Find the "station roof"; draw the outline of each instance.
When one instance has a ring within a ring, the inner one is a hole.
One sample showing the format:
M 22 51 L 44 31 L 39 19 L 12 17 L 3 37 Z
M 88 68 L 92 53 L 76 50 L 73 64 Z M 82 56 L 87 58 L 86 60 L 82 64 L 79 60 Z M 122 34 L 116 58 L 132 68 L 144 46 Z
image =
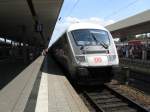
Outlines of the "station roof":
M 48 45 L 49 37 L 50 37 L 55 26 L 56 21 L 62 5 L 63 1 L 64 0 L 1 0 L 0 3 L 0 36 L 4 36 L 12 40 L 23 42 L 38 46 L 46 46 Z M 39 32 L 35 31 L 37 25 L 40 29 L 42 28 L 43 30 L 39 30 Z
M 149 33 L 150 31 L 150 9 L 148 10 L 147 10 L 143 12 L 136 15 L 132 16 L 128 18 L 115 23 L 107 26 L 106 27 L 113 35 L 117 37 L 118 35 L 118 37 L 130 35 L 134 35 L 142 33 Z

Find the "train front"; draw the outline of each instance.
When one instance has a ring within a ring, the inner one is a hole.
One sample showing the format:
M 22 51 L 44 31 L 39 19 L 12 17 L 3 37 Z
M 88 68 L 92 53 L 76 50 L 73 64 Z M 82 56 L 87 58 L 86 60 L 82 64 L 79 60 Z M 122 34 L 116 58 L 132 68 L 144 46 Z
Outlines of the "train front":
M 86 24 L 77 24 L 79 25 L 75 25 L 70 28 L 70 31 L 68 31 L 69 39 L 70 39 L 73 52 L 74 56 L 74 65 L 76 69 L 77 78 L 78 82 L 83 83 L 98 83 L 102 84 L 110 81 L 113 75 L 113 69 L 118 66 L 119 61 L 118 60 L 118 56 L 114 42 L 112 37 L 110 33 L 104 28 L 96 25 Z

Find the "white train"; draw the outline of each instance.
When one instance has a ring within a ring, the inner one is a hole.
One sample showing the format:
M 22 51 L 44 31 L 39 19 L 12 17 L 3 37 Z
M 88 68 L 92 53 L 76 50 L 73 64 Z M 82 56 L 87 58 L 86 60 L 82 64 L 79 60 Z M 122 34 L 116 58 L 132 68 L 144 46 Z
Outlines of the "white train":
M 115 44 L 114 43 L 113 39 L 109 31 L 102 27 L 101 26 L 89 23 L 77 23 L 70 25 L 68 29 L 61 36 L 52 46 L 50 50 L 53 55 L 61 65 L 68 70 L 69 74 L 69 76 L 73 79 L 71 80 L 75 80 L 79 83 L 98 83 L 102 84 L 109 81 L 113 75 L 112 71 L 114 67 L 118 65 L 119 62 Z

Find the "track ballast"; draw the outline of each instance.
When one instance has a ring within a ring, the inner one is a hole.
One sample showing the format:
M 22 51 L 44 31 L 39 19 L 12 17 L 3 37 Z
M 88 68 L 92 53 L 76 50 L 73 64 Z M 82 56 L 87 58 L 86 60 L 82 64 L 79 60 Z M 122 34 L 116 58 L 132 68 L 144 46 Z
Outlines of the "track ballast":
M 110 88 L 110 87 L 106 85 L 101 89 L 83 90 L 83 94 L 86 99 L 97 112 L 149 112 L 149 110 L 148 110 L 135 102 L 123 95 L 122 95 L 114 90 L 115 89 Z

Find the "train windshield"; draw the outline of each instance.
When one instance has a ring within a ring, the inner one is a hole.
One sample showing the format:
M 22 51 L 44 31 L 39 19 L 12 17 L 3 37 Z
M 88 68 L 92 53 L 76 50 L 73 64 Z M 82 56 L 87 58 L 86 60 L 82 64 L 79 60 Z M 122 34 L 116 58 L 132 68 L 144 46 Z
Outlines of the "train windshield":
M 81 29 L 79 30 L 75 30 L 71 32 L 74 38 L 74 41 L 75 39 L 77 45 L 82 46 L 101 45 L 106 48 L 107 48 L 110 42 L 108 34 L 106 31 L 97 29 Z

